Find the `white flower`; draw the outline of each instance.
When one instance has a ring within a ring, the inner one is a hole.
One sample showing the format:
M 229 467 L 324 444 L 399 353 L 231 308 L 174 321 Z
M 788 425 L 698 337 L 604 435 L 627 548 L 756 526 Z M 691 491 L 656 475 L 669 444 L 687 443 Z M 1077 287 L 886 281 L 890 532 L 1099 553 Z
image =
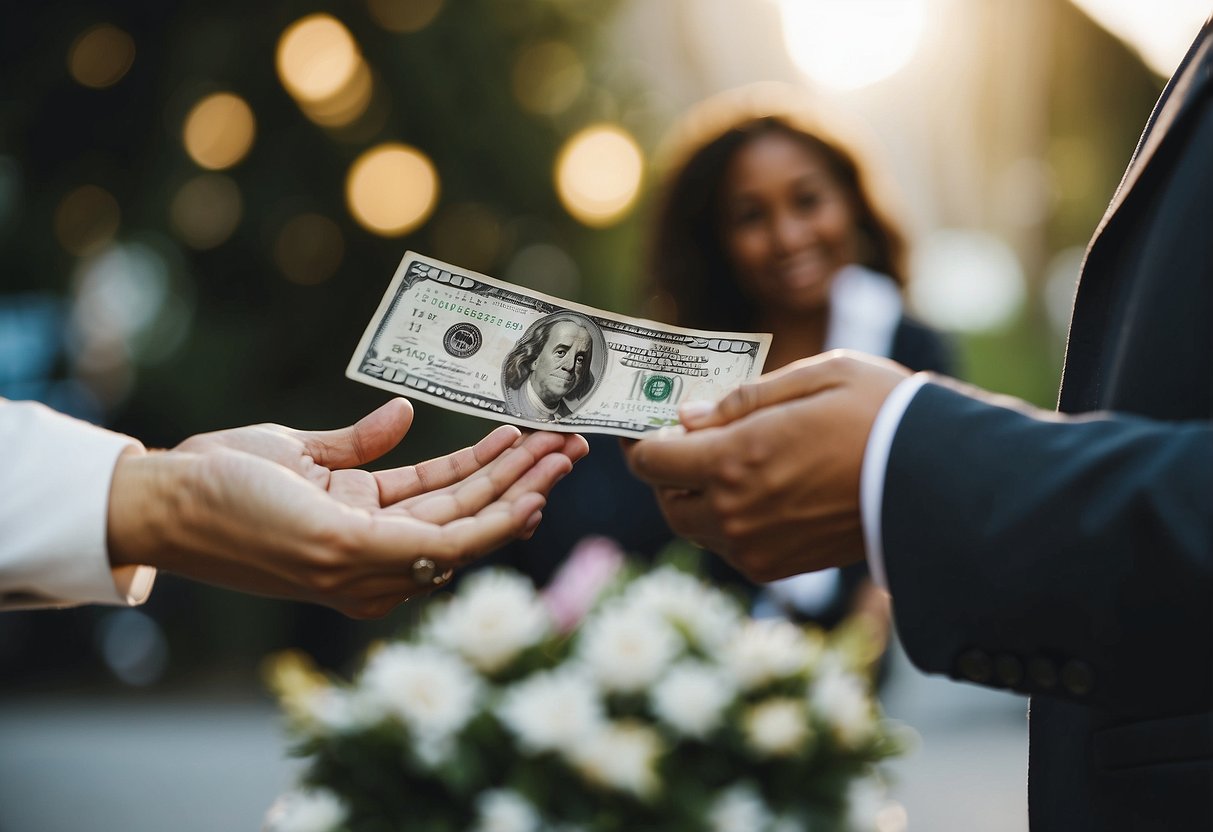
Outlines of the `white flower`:
M 736 687 L 732 679 L 717 668 L 701 662 L 685 661 L 674 666 L 653 688 L 651 696 L 653 711 L 659 719 L 685 736 L 704 739 L 720 724 L 724 710 L 733 700 L 736 694 Z
M 757 704 L 750 708 L 742 718 L 745 736 L 751 748 L 765 756 L 792 756 L 802 751 L 810 738 L 810 732 L 806 704 L 798 699 L 784 698 L 772 698 Z
M 295 706 L 313 733 L 342 733 L 361 727 L 363 715 L 360 711 L 356 698 L 347 690 L 330 686 L 325 686 L 302 694 L 298 696 Z
M 473 832 L 539 832 L 541 820 L 533 805 L 520 794 L 512 789 L 496 789 L 481 793 L 476 800 L 478 816 Z
M 682 648 L 682 640 L 664 619 L 639 609 L 616 604 L 589 619 L 583 627 L 578 647 L 579 655 L 591 673 L 607 691 L 636 692 L 652 684 L 665 670 Z
M 713 653 L 722 647 L 739 627 L 742 617 L 740 608 L 732 598 L 693 576 L 672 567 L 659 567 L 634 581 L 628 588 L 624 597 L 624 603 L 659 614 L 683 632 L 701 649 Z
M 878 827 L 878 820 L 884 801 L 884 788 L 874 779 L 869 778 L 853 781 L 848 788 L 846 824 L 849 832 L 874 832 Z
M 575 668 L 567 667 L 560 670 L 536 673 L 513 685 L 504 693 L 497 710 L 500 719 L 517 738 L 523 749 L 532 753 L 555 752 L 570 754 L 578 745 L 597 732 L 604 722 L 603 706 L 596 687 L 586 675 Z
M 540 642 L 552 629 L 548 613 L 529 580 L 524 576 L 502 570 L 485 570 L 468 578 L 457 594 L 446 603 L 436 606 L 425 629 L 425 637 L 433 643 L 457 651 L 471 664 L 482 672 L 493 673 L 508 665 L 522 651 Z
M 591 781 L 644 798 L 654 795 L 661 786 L 654 767 L 662 748 L 661 738 L 650 728 L 637 722 L 618 722 L 604 726 L 587 741 L 576 749 L 573 761 L 580 771 Z
M 460 731 L 475 714 L 480 700 L 482 684 L 478 675 L 458 657 L 433 646 L 398 643 L 383 648 L 373 655 L 360 678 L 360 696 L 364 709 L 398 718 L 410 731 L 417 749 L 424 759 L 435 762 L 449 750 L 451 738 Z
M 332 832 L 344 823 L 347 817 L 347 809 L 339 797 L 330 791 L 323 789 L 291 792 L 280 797 L 268 811 L 263 828 L 264 832 Z
M 713 832 L 754 832 L 765 829 L 771 822 L 771 814 L 761 796 L 751 785 L 737 785 L 729 788 L 719 795 L 710 808 L 708 813 L 709 829 Z
M 809 689 L 809 700 L 814 711 L 831 726 L 837 739 L 845 745 L 853 746 L 867 738 L 875 727 L 874 716 L 866 685 L 856 675 L 845 670 L 834 663 L 823 664 L 821 672 Z
M 724 651 L 724 663 L 743 690 L 750 690 L 774 681 L 795 676 L 807 670 L 816 658 L 817 645 L 807 637 L 802 629 L 787 621 L 774 619 L 748 620 L 737 632 Z

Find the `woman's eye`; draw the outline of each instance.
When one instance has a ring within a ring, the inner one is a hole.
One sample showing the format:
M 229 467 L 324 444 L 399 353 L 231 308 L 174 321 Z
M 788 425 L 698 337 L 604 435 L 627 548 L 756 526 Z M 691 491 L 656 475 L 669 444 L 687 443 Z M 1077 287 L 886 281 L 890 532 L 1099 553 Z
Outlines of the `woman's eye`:
M 756 223 L 762 221 L 762 211 L 755 209 L 743 209 L 733 213 L 733 224 L 736 226 L 744 226 Z
M 818 206 L 821 200 L 817 193 L 804 193 L 796 195 L 795 204 L 802 210 L 810 210 Z

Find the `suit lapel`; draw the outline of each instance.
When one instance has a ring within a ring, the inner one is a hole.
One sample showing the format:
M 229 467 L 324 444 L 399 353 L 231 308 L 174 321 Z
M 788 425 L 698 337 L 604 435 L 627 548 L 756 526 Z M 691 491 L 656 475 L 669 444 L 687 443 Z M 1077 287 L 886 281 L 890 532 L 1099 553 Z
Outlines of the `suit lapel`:
M 1172 127 L 1209 82 L 1213 64 L 1213 16 L 1205 24 L 1164 90 L 1152 113 L 1128 167 L 1088 246 L 1088 251 L 1095 245 L 1099 237 L 1132 190 Z

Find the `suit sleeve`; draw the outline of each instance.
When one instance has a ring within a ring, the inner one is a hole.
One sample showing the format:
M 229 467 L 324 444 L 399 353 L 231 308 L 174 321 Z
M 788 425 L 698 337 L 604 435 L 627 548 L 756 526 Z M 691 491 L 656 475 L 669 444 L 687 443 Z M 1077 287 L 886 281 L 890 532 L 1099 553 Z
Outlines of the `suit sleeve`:
M 0 610 L 73 605 L 85 603 L 141 604 L 149 595 L 156 571 L 148 567 L 110 568 L 106 542 L 110 482 L 118 456 L 128 449 L 141 447 L 136 440 L 69 418 L 36 403 L 0 401 L 0 445 L 7 453 L 0 469 Z
M 909 405 L 894 436 L 886 472 L 881 512 L 881 537 L 898 630 L 909 656 L 920 668 L 987 685 L 1068 698 L 1119 709 L 1201 709 L 1213 698 L 1213 424 L 1207 421 L 1165 422 L 1113 414 L 1065 417 L 938 379 L 924 386 Z

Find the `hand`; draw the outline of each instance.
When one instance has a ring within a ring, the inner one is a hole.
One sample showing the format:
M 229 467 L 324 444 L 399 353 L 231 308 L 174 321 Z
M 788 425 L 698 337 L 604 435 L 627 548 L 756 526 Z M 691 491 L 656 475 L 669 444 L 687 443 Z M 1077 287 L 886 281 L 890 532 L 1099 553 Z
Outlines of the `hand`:
M 411 405 L 396 399 L 350 427 L 338 431 L 305 432 L 274 425 L 260 425 L 192 437 L 170 452 L 123 456 L 115 470 L 111 492 L 108 537 L 112 565 L 146 564 L 241 591 L 324 603 L 355 617 L 382 616 L 408 597 L 432 588 L 413 579 L 410 565 L 420 557 L 436 561 L 440 573 L 534 529 L 549 490 L 589 448 L 580 436 L 538 432 L 522 439 L 517 428 L 501 426 L 471 448 L 413 466 L 372 473 L 350 468 L 377 458 L 400 442 L 412 421 Z
M 732 392 L 715 405 L 685 405 L 680 414 L 685 431 L 638 441 L 626 451 L 632 472 L 655 487 L 661 507 L 673 530 L 726 558 L 753 581 L 766 582 L 791 575 L 855 562 L 864 556 L 859 500 L 860 469 L 870 429 L 888 393 L 910 373 L 892 361 L 837 351 L 793 363 Z

